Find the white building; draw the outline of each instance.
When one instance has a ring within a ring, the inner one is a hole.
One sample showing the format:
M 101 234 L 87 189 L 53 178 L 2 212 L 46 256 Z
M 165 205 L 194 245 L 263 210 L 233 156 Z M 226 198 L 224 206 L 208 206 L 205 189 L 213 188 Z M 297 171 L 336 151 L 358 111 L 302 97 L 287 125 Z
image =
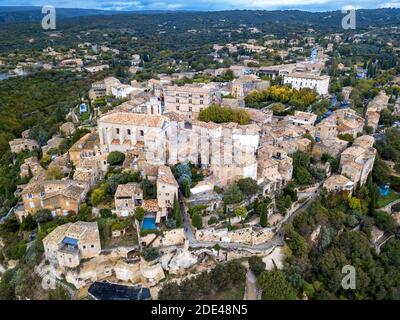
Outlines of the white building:
M 295 89 L 300 90 L 298 89 L 309 88 L 315 90 L 318 94 L 323 95 L 328 94 L 329 85 L 330 81 L 330 76 L 321 76 L 305 73 L 292 73 L 294 74 L 284 75 L 284 84 L 289 84 Z

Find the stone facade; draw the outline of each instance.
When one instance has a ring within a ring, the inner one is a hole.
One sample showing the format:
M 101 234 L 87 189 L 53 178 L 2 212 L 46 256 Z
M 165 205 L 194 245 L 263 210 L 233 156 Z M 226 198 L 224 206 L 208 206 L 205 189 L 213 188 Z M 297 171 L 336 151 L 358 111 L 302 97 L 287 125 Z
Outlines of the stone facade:
M 100 238 L 97 223 L 80 222 L 68 223 L 58 227 L 43 239 L 44 250 L 46 259 L 53 265 L 62 270 L 65 268 L 75 268 L 79 266 L 82 259 L 89 259 L 98 256 L 101 250 Z
M 365 184 L 367 180 L 369 174 L 372 170 L 374 165 L 376 153 L 377 151 L 372 147 L 374 143 L 374 138 L 371 136 L 361 136 L 354 141 L 353 145 L 342 153 L 340 162 L 341 174 L 349 178 L 353 182 L 355 186 L 361 186 Z
M 215 103 L 220 103 L 221 97 L 219 90 L 214 84 L 187 84 L 183 86 L 168 86 L 165 91 L 165 108 L 166 112 L 174 112 L 182 114 L 188 117 L 189 119 L 194 118 L 204 109 Z

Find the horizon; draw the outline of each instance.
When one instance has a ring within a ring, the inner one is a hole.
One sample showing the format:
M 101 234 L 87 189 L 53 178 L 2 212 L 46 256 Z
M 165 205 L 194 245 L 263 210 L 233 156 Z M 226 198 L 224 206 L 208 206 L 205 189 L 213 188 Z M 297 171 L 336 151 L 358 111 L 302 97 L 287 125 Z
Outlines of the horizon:
M 347 9 L 351 8 L 358 9 L 365 9 L 400 8 L 400 0 L 356 0 L 350 1 L 340 0 L 336 1 L 328 0 L 281 0 L 278 5 L 275 0 L 222 0 L 218 1 L 206 0 L 189 1 L 185 0 L 86 0 L 82 1 L 72 0 L 55 0 L 51 1 L 39 0 L 1 0 L 0 7 L 13 7 L 17 8 L 28 7 L 41 7 L 45 5 L 52 5 L 60 9 L 82 9 L 125 12 L 146 11 L 167 11 L 171 12 L 194 11 L 224 11 L 241 10 L 292 11 L 297 10 L 311 12 L 327 12 Z

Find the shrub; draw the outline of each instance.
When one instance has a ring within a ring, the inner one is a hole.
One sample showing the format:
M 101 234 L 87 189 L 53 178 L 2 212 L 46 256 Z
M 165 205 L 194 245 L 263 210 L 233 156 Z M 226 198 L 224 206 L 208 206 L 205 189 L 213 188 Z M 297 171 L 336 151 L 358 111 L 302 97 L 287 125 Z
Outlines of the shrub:
M 142 253 L 143 258 L 148 262 L 156 260 L 158 257 L 159 259 L 159 252 L 157 248 L 151 247 L 149 248 L 145 248 Z
M 145 210 L 141 207 L 136 207 L 135 210 L 135 218 L 140 222 L 142 222 L 144 218 L 145 212 Z
M 251 270 L 255 275 L 257 277 L 264 271 L 265 271 L 266 266 L 262 259 L 263 258 L 261 258 L 257 256 L 253 256 L 249 258 L 249 266 Z
M 203 226 L 202 218 L 199 213 L 195 212 L 192 217 L 192 225 L 197 229 L 201 229 Z
M 112 166 L 120 165 L 124 162 L 125 158 L 125 155 L 122 153 L 118 151 L 112 151 L 114 152 L 110 152 L 107 158 L 108 163 Z

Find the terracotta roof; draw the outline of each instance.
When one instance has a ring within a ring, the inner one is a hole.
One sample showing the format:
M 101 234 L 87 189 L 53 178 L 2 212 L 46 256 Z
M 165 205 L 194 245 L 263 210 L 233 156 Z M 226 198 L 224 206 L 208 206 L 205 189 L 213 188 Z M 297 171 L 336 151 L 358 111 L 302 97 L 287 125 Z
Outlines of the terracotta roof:
M 116 198 L 123 197 L 132 197 L 134 194 L 141 193 L 143 192 L 139 184 L 137 183 L 130 183 L 126 184 L 122 184 L 118 185 L 115 195 Z
M 120 124 L 133 125 L 147 127 L 162 127 L 166 119 L 166 118 L 162 116 L 152 115 L 148 115 L 135 113 L 123 112 L 115 112 L 113 113 L 109 113 L 103 116 L 99 120 L 99 122 L 106 123 Z
M 171 185 L 178 187 L 178 184 L 173 175 L 170 168 L 167 166 L 161 166 L 158 168 L 158 172 L 157 181 L 158 182 Z
M 98 227 L 97 222 L 86 222 L 81 221 L 74 223 L 69 223 L 59 226 L 47 236 L 43 240 L 44 245 L 48 245 L 51 244 L 56 245 L 60 244 L 65 237 L 69 237 L 74 239 L 87 241 L 100 240 Z
M 148 200 L 144 200 L 142 205 L 143 209 L 147 212 L 156 212 L 160 211 L 160 206 L 159 208 L 157 199 L 150 199 Z

